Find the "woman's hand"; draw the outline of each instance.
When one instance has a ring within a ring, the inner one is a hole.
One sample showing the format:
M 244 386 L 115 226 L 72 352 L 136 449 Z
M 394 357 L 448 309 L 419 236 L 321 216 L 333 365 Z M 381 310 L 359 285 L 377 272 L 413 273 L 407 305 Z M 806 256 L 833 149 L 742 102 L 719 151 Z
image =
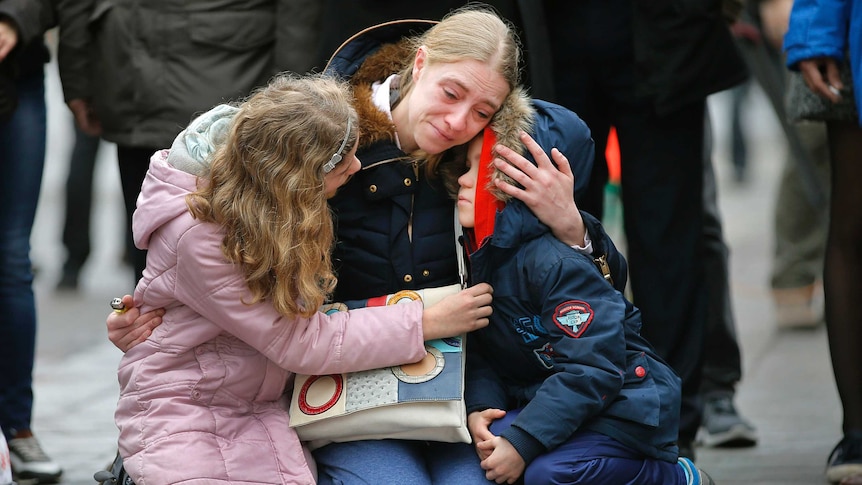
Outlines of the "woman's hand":
M 550 228 L 557 239 L 571 246 L 575 245 L 583 246 L 585 230 L 582 218 L 574 200 L 574 177 L 567 159 L 556 147 L 551 150 L 553 162 L 533 138 L 522 131 L 521 140 L 537 162 L 536 166 L 512 149 L 499 144 L 494 149 L 499 157 L 494 159 L 495 167 L 520 184 L 523 188 L 516 187 L 501 180 L 495 180 L 496 187 L 505 193 L 524 202 L 539 219 Z
M 423 333 L 424 341 L 454 336 L 482 328 L 488 325 L 491 313 L 492 287 L 486 283 L 481 283 L 472 287 L 462 290 L 458 293 L 444 298 L 435 304 L 424 309 L 423 316 Z
M 161 317 L 165 314 L 165 310 L 161 308 L 141 315 L 139 309 L 135 307 L 133 296 L 126 295 L 121 299 L 127 310 L 121 314 L 115 311 L 109 314 L 106 322 L 109 340 L 122 351 L 126 352 L 136 345 L 146 340 L 151 334 L 153 329 L 163 322 Z
M 840 72 L 837 61 L 834 58 L 823 57 L 808 59 L 799 62 L 799 69 L 808 88 L 817 95 L 829 100 L 833 103 L 838 103 L 841 99 L 840 91 L 843 87 L 840 78 Z

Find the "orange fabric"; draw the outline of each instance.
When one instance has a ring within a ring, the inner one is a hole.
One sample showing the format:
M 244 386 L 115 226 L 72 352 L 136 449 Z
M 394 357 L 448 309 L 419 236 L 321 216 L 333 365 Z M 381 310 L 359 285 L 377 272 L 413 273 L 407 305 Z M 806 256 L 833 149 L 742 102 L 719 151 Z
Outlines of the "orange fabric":
M 474 236 L 478 248 L 485 239 L 493 234 L 496 211 L 503 209 L 505 204 L 488 191 L 491 181 L 491 176 L 495 170 L 492 164 L 493 157 L 492 149 L 496 142 L 496 137 L 492 129 L 486 127 L 484 131 L 479 170 L 476 185 L 476 193 L 474 199 Z
M 607 140 L 605 155 L 608 167 L 609 181 L 616 184 L 619 184 L 621 176 L 620 160 L 621 160 L 618 138 L 615 127 L 611 127 Z

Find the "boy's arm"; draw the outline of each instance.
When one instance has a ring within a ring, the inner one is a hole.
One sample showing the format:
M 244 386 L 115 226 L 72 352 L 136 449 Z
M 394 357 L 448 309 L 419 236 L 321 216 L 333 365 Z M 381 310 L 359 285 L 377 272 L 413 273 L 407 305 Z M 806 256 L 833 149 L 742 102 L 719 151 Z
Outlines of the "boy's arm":
M 554 361 L 554 373 L 547 378 L 510 427 L 499 434 L 510 442 L 528 464 L 537 456 L 567 440 L 583 423 L 600 413 L 618 394 L 623 385 L 626 365 L 624 323 L 627 305 L 621 294 L 605 281 L 589 257 L 575 254 L 533 269 L 528 277 L 531 284 L 543 289 L 537 294 L 537 307 L 542 308 L 542 323 L 550 335 Z M 542 265 L 543 257 L 538 257 L 538 264 Z

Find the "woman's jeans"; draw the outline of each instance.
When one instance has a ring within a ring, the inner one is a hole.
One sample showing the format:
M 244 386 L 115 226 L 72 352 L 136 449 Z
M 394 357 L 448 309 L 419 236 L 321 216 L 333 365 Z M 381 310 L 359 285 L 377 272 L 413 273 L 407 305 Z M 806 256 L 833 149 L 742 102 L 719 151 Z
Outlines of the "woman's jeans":
M 0 123 L 0 168 L 3 172 L 0 182 L 0 425 L 8 439 L 15 430 L 29 430 L 33 400 L 32 385 L 32 373 L 35 353 L 36 317 L 35 301 L 32 287 L 33 277 L 30 256 L 30 238 L 39 197 L 46 150 L 46 107 L 44 85 L 44 75 L 42 71 L 17 79 L 19 105 L 9 121 Z
M 471 444 L 397 440 L 369 440 L 330 444 L 313 452 L 318 468 L 320 485 L 367 485 L 390 484 L 417 485 L 494 485 L 491 481 L 486 480 L 475 450 Z

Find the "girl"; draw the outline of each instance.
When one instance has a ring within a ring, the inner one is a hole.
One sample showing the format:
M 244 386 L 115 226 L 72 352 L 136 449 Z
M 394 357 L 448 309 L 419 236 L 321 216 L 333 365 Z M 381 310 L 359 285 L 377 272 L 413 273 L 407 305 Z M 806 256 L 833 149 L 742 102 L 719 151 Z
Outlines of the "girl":
M 165 307 L 164 321 L 148 339 L 125 354 L 119 369 L 120 397 L 115 419 L 120 431 L 119 446 L 129 476 L 138 484 L 204 480 L 208 483 L 315 483 L 314 462 L 291 429 L 282 397 L 292 372 L 339 373 L 417 361 L 424 356 L 424 340 L 469 331 L 488 323 L 489 286 L 462 292 L 424 311 L 419 303 L 328 315 L 316 312 L 336 284 L 330 261 L 334 229 L 326 201 L 360 166 L 356 154 L 358 123 L 348 88 L 333 79 L 279 77 L 238 107 L 221 105 L 201 116 L 179 135 L 171 149 L 155 153 L 142 189 L 133 225 L 137 246 L 149 249 L 147 267 L 134 295 L 144 310 Z

